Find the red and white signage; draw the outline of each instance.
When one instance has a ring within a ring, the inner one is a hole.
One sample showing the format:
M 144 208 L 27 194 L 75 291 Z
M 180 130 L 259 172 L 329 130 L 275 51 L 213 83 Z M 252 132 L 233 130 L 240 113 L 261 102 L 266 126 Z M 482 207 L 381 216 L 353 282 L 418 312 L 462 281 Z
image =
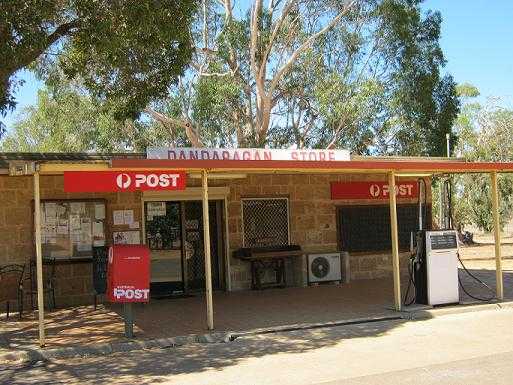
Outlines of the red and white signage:
M 154 159 L 187 160 L 223 160 L 228 161 L 232 160 L 241 161 L 271 161 L 275 160 L 294 161 L 350 161 L 350 153 L 346 150 L 336 150 L 292 149 L 260 149 L 250 148 L 228 149 L 198 148 L 149 148 L 147 151 L 147 159 Z
M 156 191 L 169 190 L 184 190 L 186 186 L 186 174 L 182 171 L 100 171 L 96 172 L 82 171 L 73 171 L 69 172 L 64 172 L 64 192 L 120 192 L 156 190 Z
M 109 257 L 107 269 L 107 295 L 110 302 L 148 302 L 150 291 L 150 253 L 149 248 L 145 245 L 115 245 L 110 247 L 109 252 Z
M 361 200 L 365 199 L 370 200 L 389 199 L 390 190 L 387 182 L 383 181 L 364 181 L 360 182 L 331 182 L 331 199 L 348 199 Z M 396 183 L 395 192 L 397 198 L 414 198 L 418 197 L 418 186 L 417 181 L 401 181 Z

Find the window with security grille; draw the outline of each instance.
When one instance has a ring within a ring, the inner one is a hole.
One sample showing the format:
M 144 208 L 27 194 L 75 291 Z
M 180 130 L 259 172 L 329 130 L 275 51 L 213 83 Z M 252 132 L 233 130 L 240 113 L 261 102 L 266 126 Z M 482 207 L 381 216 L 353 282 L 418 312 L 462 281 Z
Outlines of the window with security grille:
M 281 245 L 285 245 L 289 244 L 289 207 L 287 198 L 253 198 L 251 199 L 242 199 L 243 233 L 244 247 L 257 247 Z
M 391 246 L 390 217 L 389 205 L 370 205 L 368 206 L 346 206 L 338 208 L 339 236 L 340 246 L 342 250 L 353 252 L 382 251 L 390 250 Z M 397 211 L 399 250 L 408 250 L 410 245 L 410 234 L 418 228 L 418 207 L 414 204 L 397 204 Z M 426 224 L 431 223 L 431 205 L 426 208 Z

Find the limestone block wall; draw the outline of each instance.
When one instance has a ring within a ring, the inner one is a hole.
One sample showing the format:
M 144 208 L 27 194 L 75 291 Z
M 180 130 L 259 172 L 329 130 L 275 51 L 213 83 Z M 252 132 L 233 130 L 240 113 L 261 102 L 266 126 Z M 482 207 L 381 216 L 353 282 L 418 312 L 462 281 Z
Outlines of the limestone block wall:
M 33 217 L 33 177 L 29 176 L 12 177 L 1 175 L 0 183 L 0 264 L 25 263 L 35 256 Z M 106 200 L 106 212 L 105 229 L 107 244 L 112 238 L 112 231 L 128 230 L 128 226 L 113 226 L 112 219 L 112 211 L 119 209 L 133 209 L 135 221 L 142 223 L 141 212 L 141 198 L 140 193 L 105 193 L 99 194 L 93 193 L 69 194 L 63 192 L 63 176 L 48 176 L 42 175 L 40 179 L 40 185 L 41 199 L 87 199 L 94 198 Z M 92 283 L 92 263 L 68 263 L 62 262 L 56 266 L 56 297 L 57 307 L 91 303 L 93 290 Z
M 387 201 L 363 200 L 347 201 L 331 200 L 330 182 L 341 181 L 375 181 L 386 180 L 383 175 L 292 174 L 288 175 L 265 174 L 261 175 L 249 175 L 245 178 L 230 180 L 213 180 L 208 183 L 212 186 L 228 186 L 230 191 L 227 200 L 227 218 L 229 246 L 230 276 L 233 290 L 248 289 L 251 281 L 249 263 L 232 257 L 232 251 L 243 246 L 241 198 L 284 197 L 289 199 L 290 238 L 292 243 L 301 245 L 306 252 L 325 252 L 338 250 L 337 207 L 342 205 L 387 204 Z M 0 175 L 0 265 L 12 263 L 23 263 L 34 257 L 33 216 L 33 177 L 12 177 Z M 140 193 L 64 194 L 62 176 L 40 176 L 41 199 L 79 199 L 100 198 L 106 200 L 106 224 L 105 229 L 107 240 L 111 240 L 113 231 L 129 230 L 124 226 L 113 227 L 112 212 L 118 209 L 133 209 L 135 221 L 143 223 Z M 60 264 L 57 268 L 56 300 L 58 306 L 92 303 L 92 272 L 90 263 L 77 264 Z M 369 279 L 392 276 L 391 254 L 385 251 L 381 253 L 361 253 L 350 255 L 351 279 Z M 305 258 L 287 262 L 287 273 L 291 285 L 300 286 L 307 284 L 307 269 Z M 187 183 L 189 187 L 201 185 L 199 179 L 188 179 Z M 406 270 L 407 253 L 403 253 L 401 259 L 401 269 Z M 414 199 L 400 199 L 398 203 L 416 203 Z M 428 198 L 432 195 L 428 185 Z
M 373 181 L 386 181 L 385 175 L 361 174 L 316 174 L 306 175 L 302 174 L 280 175 L 250 175 L 243 179 L 235 180 L 229 183 L 230 191 L 228 202 L 228 226 L 231 251 L 243 246 L 242 230 L 243 232 L 241 198 L 266 197 L 285 197 L 289 198 L 290 232 L 291 243 L 301 245 L 306 252 L 325 252 L 339 250 L 337 228 L 337 207 L 345 205 L 365 205 L 388 204 L 388 200 L 331 200 L 330 182 Z M 350 255 L 351 279 L 370 279 L 392 276 L 392 267 L 391 254 L 386 251 L 382 253 L 361 253 Z M 230 257 L 232 290 L 249 289 L 251 282 L 250 268 L 247 262 Z M 291 284 L 295 286 L 304 286 L 307 282 L 307 267 L 305 258 L 288 263 L 287 277 L 292 277 Z M 401 253 L 401 266 L 403 270 L 407 269 L 408 253 Z M 416 199 L 399 199 L 398 204 L 416 203 Z M 427 195 L 429 204 L 431 195 L 429 180 L 427 180 Z

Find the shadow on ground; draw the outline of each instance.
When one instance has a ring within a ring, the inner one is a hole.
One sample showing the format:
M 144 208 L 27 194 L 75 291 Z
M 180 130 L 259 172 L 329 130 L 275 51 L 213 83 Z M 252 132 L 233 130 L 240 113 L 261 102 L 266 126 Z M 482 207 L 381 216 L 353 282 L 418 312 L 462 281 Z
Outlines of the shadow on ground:
M 241 338 L 229 343 L 219 344 L 194 345 L 170 350 L 143 351 L 124 354 L 118 353 L 105 359 L 101 357 L 92 358 L 85 362 L 75 360 L 71 363 L 63 361 L 53 362 L 45 364 L 40 373 L 33 377 L 33 383 L 44 384 L 53 384 L 62 379 L 69 383 L 71 378 L 81 383 L 93 384 L 114 383 L 127 383 L 129 378 L 138 377 L 137 384 L 159 383 L 170 380 L 164 376 L 202 372 L 209 369 L 221 370 L 228 366 L 236 365 L 247 359 L 256 358 L 277 354 L 292 353 L 302 353 L 316 349 L 333 346 L 351 338 L 362 338 L 379 336 L 387 333 L 390 329 L 399 327 L 406 321 L 397 319 L 397 321 L 377 322 L 333 328 L 324 328 L 291 332 L 274 335 L 272 339 L 261 336 L 254 336 Z M 31 383 L 29 378 L 25 378 L 21 383 Z
M 251 329 L 303 323 L 317 323 L 359 318 L 394 315 L 392 308 L 392 282 L 388 279 L 354 281 L 346 285 L 327 285 L 314 287 L 278 289 L 261 291 L 227 292 L 217 292 L 214 296 L 214 317 L 216 331 L 243 331 Z M 47 344 L 48 348 L 71 346 L 78 344 L 109 342 L 123 339 L 123 324 L 120 306 L 110 304 L 95 311 L 90 305 L 69 309 L 61 309 L 47 314 Z M 154 300 L 148 304 L 135 304 L 136 337 L 147 339 L 206 333 L 206 309 L 204 295 L 200 294 L 195 297 L 166 300 Z M 15 318 L 8 322 L 0 321 L 0 348 L 25 347 L 37 347 L 37 322 L 33 313 L 29 318 L 19 321 Z

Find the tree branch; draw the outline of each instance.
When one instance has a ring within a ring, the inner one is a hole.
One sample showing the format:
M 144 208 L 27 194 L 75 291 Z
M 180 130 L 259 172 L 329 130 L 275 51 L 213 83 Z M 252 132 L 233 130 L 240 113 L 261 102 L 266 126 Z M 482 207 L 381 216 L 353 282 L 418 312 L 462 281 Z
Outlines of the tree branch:
M 262 6 L 262 0 L 256 0 L 251 14 L 250 41 L 250 63 L 252 70 L 255 75 L 258 74 L 256 59 L 256 53 L 258 41 L 258 20 L 261 12 Z
M 299 55 L 303 52 L 318 38 L 324 34 L 336 25 L 340 20 L 353 6 L 357 1 L 353 0 L 346 4 L 341 12 L 326 25 L 326 26 L 316 33 L 310 36 L 300 47 L 295 50 L 287 62 L 283 65 L 272 79 L 270 88 L 268 93 L 272 94 L 278 83 L 284 75 L 284 74 L 288 72 L 297 59 Z
M 16 60 L 13 66 L 9 68 L 8 77 L 18 70 L 23 68 L 27 66 L 33 62 L 48 48 L 57 41 L 64 36 L 69 35 L 73 29 L 77 28 L 79 24 L 79 20 L 75 19 L 67 23 L 62 24 L 57 27 L 52 33 L 45 38 L 42 44 L 35 48 L 28 50 L 24 53 L 19 55 L 14 55 L 20 59 Z M 17 47 L 16 51 L 22 51 L 28 48 L 21 46 Z
M 172 118 L 157 111 L 149 107 L 148 107 L 144 109 L 145 114 L 146 113 L 161 124 L 168 129 L 173 133 L 172 127 L 175 126 L 181 127 L 185 129 L 186 136 L 194 147 L 204 147 L 204 145 L 199 137 L 197 130 L 193 127 L 191 123 L 187 121 L 183 121 L 175 118 Z
M 266 63 L 275 41 L 277 35 L 286 17 L 289 13 L 291 9 L 293 4 L 292 0 L 288 0 L 279 18 L 276 23 L 272 33 L 269 41 L 262 57 L 262 63 Z M 264 66 L 262 65 L 260 68 L 259 76 L 263 76 L 266 74 L 262 74 Z M 269 7 L 271 8 L 273 5 L 273 1 L 271 0 Z

